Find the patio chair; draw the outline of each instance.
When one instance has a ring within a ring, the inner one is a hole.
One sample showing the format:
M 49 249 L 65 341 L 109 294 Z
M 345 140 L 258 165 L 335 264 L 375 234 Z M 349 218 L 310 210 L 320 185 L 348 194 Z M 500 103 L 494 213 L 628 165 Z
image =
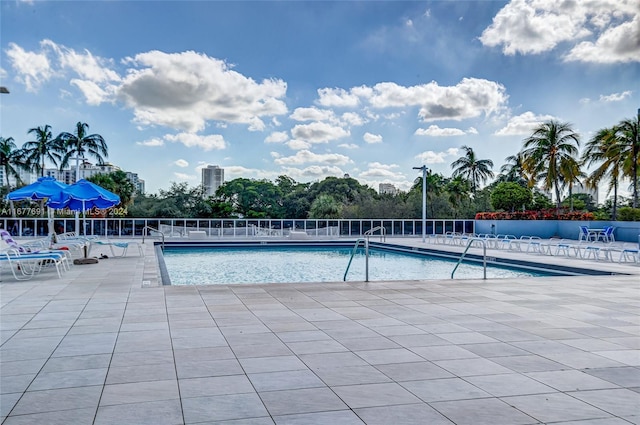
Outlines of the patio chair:
M 591 240 L 594 235 L 593 234 L 589 232 L 589 228 L 586 226 L 579 226 L 580 230 L 578 241 L 586 240 L 587 241 Z
M 597 234 L 595 239 L 596 241 L 601 239 L 604 242 L 614 242 L 615 240 L 614 233 L 613 235 L 614 227 L 612 226 L 608 226 L 601 232 Z

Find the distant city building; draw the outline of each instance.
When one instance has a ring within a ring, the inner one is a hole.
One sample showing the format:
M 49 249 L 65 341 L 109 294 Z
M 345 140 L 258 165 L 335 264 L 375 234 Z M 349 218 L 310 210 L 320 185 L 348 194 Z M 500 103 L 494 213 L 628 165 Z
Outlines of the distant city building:
M 216 165 L 206 165 L 208 166 L 202 169 L 202 185 L 204 189 L 204 196 L 214 196 L 216 191 L 224 182 L 224 169 Z
M 592 189 L 588 188 L 584 186 L 577 185 L 573 187 L 572 192 L 574 194 L 578 194 L 582 193 L 587 194 L 591 196 L 595 205 L 599 205 L 599 193 L 598 188 Z
M 79 166 L 79 178 L 84 179 L 89 178 L 98 174 L 107 174 L 121 170 L 121 168 L 109 163 L 98 165 L 94 165 L 86 161 Z M 72 184 L 76 182 L 76 169 L 74 163 L 70 168 L 61 170 L 54 168 L 45 168 L 44 172 L 44 176 L 48 176 L 66 184 Z M 136 194 L 145 194 L 145 181 L 139 178 L 138 174 L 133 172 L 125 171 L 127 179 L 134 185 Z M 36 182 L 40 175 L 32 171 L 18 170 L 20 177 L 21 185 L 27 185 Z M 6 179 L 4 173 L 4 168 L 0 167 L 0 186 L 6 185 Z M 14 176 L 9 176 L 9 185 L 13 188 L 18 187 L 18 182 Z
M 398 189 L 392 184 L 388 183 L 380 183 L 379 186 L 379 194 L 386 194 L 395 195 L 398 193 Z
M 30 184 L 36 181 L 38 177 L 34 172 L 22 170 L 17 170 L 20 176 L 21 184 Z M 4 186 L 7 182 L 6 183 L 6 179 L 3 166 L 0 170 L 0 185 Z M 17 185 L 17 179 L 13 176 L 9 174 L 9 185 L 14 189 Z

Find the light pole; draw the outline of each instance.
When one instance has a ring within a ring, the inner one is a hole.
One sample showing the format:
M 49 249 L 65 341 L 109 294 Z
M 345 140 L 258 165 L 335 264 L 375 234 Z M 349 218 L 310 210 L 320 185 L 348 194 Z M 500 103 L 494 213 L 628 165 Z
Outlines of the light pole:
M 425 243 L 426 241 L 426 185 L 427 169 L 426 165 L 419 167 L 413 167 L 414 170 L 421 170 L 422 172 L 423 183 L 422 186 L 422 242 Z

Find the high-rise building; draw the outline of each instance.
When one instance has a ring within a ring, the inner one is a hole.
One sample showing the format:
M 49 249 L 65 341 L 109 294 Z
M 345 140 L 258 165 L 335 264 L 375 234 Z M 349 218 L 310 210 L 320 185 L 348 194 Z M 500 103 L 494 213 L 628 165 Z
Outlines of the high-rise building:
M 204 189 L 204 196 L 214 196 L 216 191 L 224 182 L 224 169 L 216 165 L 207 165 L 207 167 L 202 168 L 202 185 Z
M 387 183 L 380 183 L 379 186 L 379 194 L 387 194 L 394 195 L 398 194 L 398 190 L 393 184 Z

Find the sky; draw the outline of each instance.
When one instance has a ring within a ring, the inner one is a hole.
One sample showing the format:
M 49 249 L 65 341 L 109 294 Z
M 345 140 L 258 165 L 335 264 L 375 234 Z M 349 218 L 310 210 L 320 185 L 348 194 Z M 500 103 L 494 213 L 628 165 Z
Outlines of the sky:
M 463 155 L 462 146 L 470 146 L 480 159 L 492 159 L 496 175 L 508 156 L 516 154 L 535 126 L 550 119 L 571 123 L 584 145 L 598 130 L 635 116 L 640 105 L 640 3 L 636 0 L 390 1 L 0 1 L 0 6 L 0 84 L 11 92 L 0 96 L 0 137 L 13 137 L 18 145 L 33 139 L 27 132 L 31 128 L 50 124 L 53 134 L 74 130 L 78 121 L 89 124 L 89 132 L 103 135 L 109 148 L 108 161 L 145 179 L 147 194 L 170 188 L 172 181 L 200 185 L 200 169 L 209 164 L 225 168 L 225 179 L 244 178 L 274 180 L 284 174 L 301 183 L 348 175 L 375 189 L 384 181 L 406 191 L 421 173 L 412 168 L 421 166 L 450 177 L 451 163 Z

